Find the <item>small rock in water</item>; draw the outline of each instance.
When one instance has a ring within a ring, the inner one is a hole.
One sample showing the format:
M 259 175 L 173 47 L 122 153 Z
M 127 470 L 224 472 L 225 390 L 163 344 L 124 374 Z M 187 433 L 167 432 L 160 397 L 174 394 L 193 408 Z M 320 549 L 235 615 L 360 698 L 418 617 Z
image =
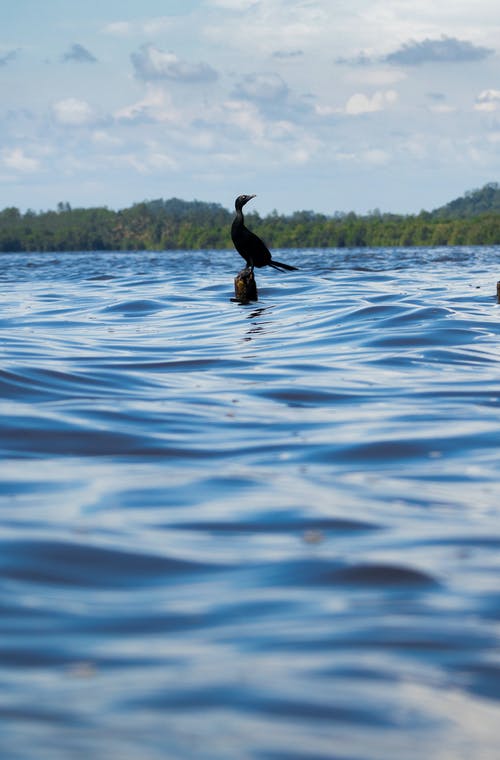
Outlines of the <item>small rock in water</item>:
M 251 301 L 257 301 L 258 299 L 257 289 L 253 269 L 247 266 L 237 274 L 234 280 L 235 296 L 234 300 L 243 303 L 247 303 Z
M 320 543 L 324 541 L 325 537 L 322 531 L 314 529 L 308 529 L 303 534 L 303 541 L 308 544 L 316 544 Z

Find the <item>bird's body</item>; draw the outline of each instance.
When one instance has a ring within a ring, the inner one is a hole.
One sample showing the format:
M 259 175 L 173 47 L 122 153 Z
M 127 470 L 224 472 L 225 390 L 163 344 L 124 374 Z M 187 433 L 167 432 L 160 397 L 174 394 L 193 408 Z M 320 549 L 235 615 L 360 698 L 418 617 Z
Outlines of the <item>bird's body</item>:
M 241 195 L 236 198 L 235 205 L 236 215 L 233 221 L 231 229 L 231 235 L 233 243 L 236 249 L 252 269 L 255 267 L 260 268 L 267 265 L 273 268 L 281 271 L 286 270 L 296 270 L 296 267 L 273 260 L 271 253 L 263 241 L 245 226 L 242 208 L 248 201 L 255 197 L 255 195 Z

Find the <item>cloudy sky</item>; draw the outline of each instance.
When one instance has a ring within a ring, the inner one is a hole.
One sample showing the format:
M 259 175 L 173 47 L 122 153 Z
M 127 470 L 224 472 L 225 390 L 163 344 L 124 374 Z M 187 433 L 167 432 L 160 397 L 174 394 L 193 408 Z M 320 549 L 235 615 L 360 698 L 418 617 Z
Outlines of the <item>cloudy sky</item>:
M 178 197 L 218 202 L 229 209 L 237 193 L 257 193 L 253 208 L 261 213 L 311 209 L 324 212 L 380 210 L 409 213 L 433 208 L 487 182 L 500 180 L 500 8 L 497 0 L 217 0 L 85 0 L 84 4 L 57 0 L 17 0 L 0 6 L 0 208 L 13 205 L 25 210 L 54 208 L 61 200 L 75 206 L 105 205 L 117 209 L 145 199 Z

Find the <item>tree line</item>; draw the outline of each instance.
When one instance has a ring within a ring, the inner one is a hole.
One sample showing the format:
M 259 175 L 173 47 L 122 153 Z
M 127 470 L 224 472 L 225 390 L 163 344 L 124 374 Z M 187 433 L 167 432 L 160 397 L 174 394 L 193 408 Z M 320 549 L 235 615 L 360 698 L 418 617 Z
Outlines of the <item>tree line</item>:
M 173 198 L 168 200 L 159 199 L 135 204 L 129 208 L 117 211 L 105 207 L 87 208 L 73 208 L 67 203 L 60 203 L 56 210 L 35 212 L 30 210 L 23 214 L 13 206 L 0 211 L 0 252 L 119 250 L 174 250 L 223 249 L 231 247 L 230 228 L 233 214 L 219 204 L 196 201 L 189 202 Z M 416 215 L 399 215 L 374 211 L 365 215 L 337 213 L 330 216 L 310 211 L 299 211 L 286 216 L 275 212 L 263 217 L 254 212 L 246 214 L 246 223 L 273 248 L 380 247 L 421 246 L 488 245 L 500 244 L 500 187 L 494 182 L 474 191 L 432 212 L 423 211 Z

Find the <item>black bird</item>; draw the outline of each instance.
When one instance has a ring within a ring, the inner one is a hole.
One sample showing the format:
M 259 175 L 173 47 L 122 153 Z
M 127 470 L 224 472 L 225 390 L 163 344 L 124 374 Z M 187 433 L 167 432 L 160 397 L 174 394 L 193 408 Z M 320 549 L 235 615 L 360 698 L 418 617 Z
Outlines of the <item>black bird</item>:
M 261 239 L 247 228 L 244 224 L 244 219 L 242 209 L 245 204 L 256 196 L 254 195 L 241 195 L 236 198 L 235 203 L 236 215 L 232 223 L 231 232 L 232 241 L 236 249 L 252 269 L 255 267 L 260 268 L 268 265 L 280 271 L 287 270 L 291 271 L 297 269 L 296 267 L 276 261 L 273 262 L 271 253 Z

